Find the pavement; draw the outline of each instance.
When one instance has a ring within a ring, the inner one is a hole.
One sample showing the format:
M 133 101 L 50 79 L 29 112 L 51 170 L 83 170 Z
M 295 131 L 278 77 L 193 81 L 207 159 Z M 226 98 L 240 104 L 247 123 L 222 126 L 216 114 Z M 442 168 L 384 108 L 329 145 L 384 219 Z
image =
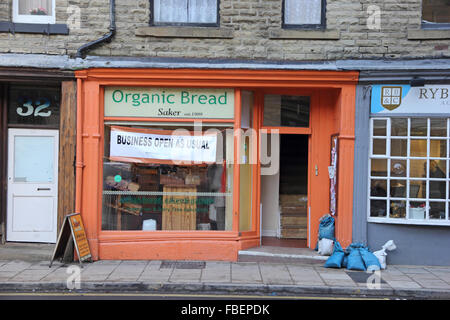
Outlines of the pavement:
M 215 261 L 119 260 L 104 260 L 80 264 L 75 262 L 66 264 L 55 260 L 50 268 L 50 258 L 39 260 L 44 256 L 37 254 L 28 258 L 5 254 L 0 245 L 0 293 L 34 292 L 67 293 L 156 294 L 217 295 L 226 295 L 284 297 L 313 297 L 376 298 L 401 299 L 450 299 L 450 266 L 420 266 L 388 265 L 387 269 L 376 273 L 325 268 L 323 266 L 325 257 L 318 257 L 313 253 L 309 259 L 306 257 L 296 260 L 286 256 L 275 261 L 260 260 L 231 262 Z

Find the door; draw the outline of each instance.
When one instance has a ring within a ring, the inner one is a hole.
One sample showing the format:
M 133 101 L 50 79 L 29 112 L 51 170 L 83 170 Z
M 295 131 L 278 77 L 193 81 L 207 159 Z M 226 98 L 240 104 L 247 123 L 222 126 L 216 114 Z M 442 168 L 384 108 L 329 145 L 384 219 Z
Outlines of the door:
M 7 241 L 56 243 L 57 230 L 58 150 L 58 130 L 22 129 L 8 129 L 8 173 L 7 196 Z

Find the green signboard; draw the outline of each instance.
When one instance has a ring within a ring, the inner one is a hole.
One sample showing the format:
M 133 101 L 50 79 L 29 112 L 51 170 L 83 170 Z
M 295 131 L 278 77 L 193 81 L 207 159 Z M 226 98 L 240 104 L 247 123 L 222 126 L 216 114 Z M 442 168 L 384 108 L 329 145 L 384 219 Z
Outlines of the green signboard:
M 105 87 L 105 117 L 137 117 L 160 118 L 183 118 L 206 119 L 234 119 L 234 89 L 228 89 L 172 88 L 122 87 Z

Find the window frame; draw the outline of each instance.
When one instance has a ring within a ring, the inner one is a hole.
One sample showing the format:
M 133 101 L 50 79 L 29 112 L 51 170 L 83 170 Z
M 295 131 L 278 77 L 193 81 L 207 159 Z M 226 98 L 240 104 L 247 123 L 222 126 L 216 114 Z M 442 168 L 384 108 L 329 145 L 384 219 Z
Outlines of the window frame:
M 180 27 L 186 26 L 193 27 L 220 27 L 220 0 L 216 0 L 217 2 L 216 22 L 214 23 L 189 22 L 159 22 L 155 21 L 154 8 L 154 0 L 149 0 L 150 2 L 150 14 L 149 25 L 151 26 Z
M 425 225 L 450 226 L 450 174 L 448 168 L 450 164 L 450 115 L 443 116 L 447 123 L 447 135 L 445 138 L 447 145 L 447 157 L 432 157 L 430 154 L 430 141 L 435 140 L 444 140 L 444 137 L 435 137 L 430 135 L 430 121 L 437 117 L 429 116 L 422 116 L 407 115 L 395 117 L 371 116 L 369 126 L 370 134 L 369 134 L 367 190 L 368 194 L 367 199 L 367 222 L 398 224 L 411 225 Z M 410 177 L 410 160 L 424 160 L 427 164 L 427 170 L 429 173 L 429 162 L 433 160 L 446 161 L 446 172 L 447 176 L 444 178 L 430 178 L 428 172 L 427 177 Z M 390 151 L 391 143 L 391 120 L 394 118 L 403 118 L 408 120 L 407 136 L 394 136 L 394 139 L 407 139 L 407 152 L 406 156 L 392 156 Z M 411 119 L 416 119 L 418 118 L 427 119 L 427 136 L 411 136 Z M 425 198 L 411 198 L 409 191 L 410 181 L 425 181 L 427 186 Z M 415 157 L 410 156 L 410 146 L 411 140 L 424 140 L 425 138 L 427 142 L 427 152 L 426 156 Z M 445 181 L 446 184 L 445 199 L 430 198 L 430 181 Z M 390 166 L 392 158 L 406 161 L 406 173 L 405 177 L 391 177 Z M 425 219 L 415 219 L 409 218 L 409 210 L 410 202 L 424 202 L 426 210 L 425 214 Z M 371 176 L 371 159 L 387 159 L 386 176 Z M 404 218 L 396 218 L 390 217 L 390 201 L 406 201 L 406 210 Z M 441 202 L 445 204 L 445 219 L 430 219 L 430 202 Z M 386 180 L 386 196 L 377 197 L 371 195 L 371 185 L 372 179 Z M 379 200 L 386 201 L 386 217 L 375 217 L 371 216 L 371 200 Z M 390 182 L 393 180 L 405 180 L 405 197 L 391 197 Z M 374 120 L 386 120 L 386 136 L 373 136 L 373 124 Z M 386 139 L 386 153 L 383 155 L 373 155 L 373 140 L 375 139 Z
M 52 15 L 50 16 L 28 15 L 23 15 L 19 14 L 19 0 L 13 0 L 13 14 L 12 19 L 14 23 L 40 24 L 55 24 L 56 22 L 56 13 L 55 11 L 56 7 L 56 3 L 55 5 L 56 0 L 52 0 Z
M 322 30 L 326 29 L 326 0 L 320 0 L 321 2 L 321 20 L 320 24 L 287 24 L 285 21 L 285 15 L 286 1 L 289 1 L 287 0 L 282 0 L 282 29 L 299 29 Z

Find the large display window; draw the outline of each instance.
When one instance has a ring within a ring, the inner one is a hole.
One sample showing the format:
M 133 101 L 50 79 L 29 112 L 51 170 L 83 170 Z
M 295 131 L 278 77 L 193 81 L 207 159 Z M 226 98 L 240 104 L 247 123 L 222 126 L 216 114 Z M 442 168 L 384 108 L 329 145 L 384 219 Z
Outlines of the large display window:
M 369 185 L 369 220 L 374 221 L 409 222 L 439 224 L 449 224 L 449 200 L 450 196 L 449 187 L 449 175 L 448 171 L 450 155 L 449 156 L 450 119 L 446 118 L 406 117 L 394 117 L 390 118 L 371 118 L 371 137 L 369 174 L 370 178 Z
M 233 128 L 226 127 L 203 126 L 200 130 L 189 125 L 172 127 L 163 124 L 156 126 L 132 126 L 128 125 L 118 126 L 105 125 L 103 175 L 102 230 L 140 230 L 144 231 L 169 230 L 232 230 L 233 184 Z

